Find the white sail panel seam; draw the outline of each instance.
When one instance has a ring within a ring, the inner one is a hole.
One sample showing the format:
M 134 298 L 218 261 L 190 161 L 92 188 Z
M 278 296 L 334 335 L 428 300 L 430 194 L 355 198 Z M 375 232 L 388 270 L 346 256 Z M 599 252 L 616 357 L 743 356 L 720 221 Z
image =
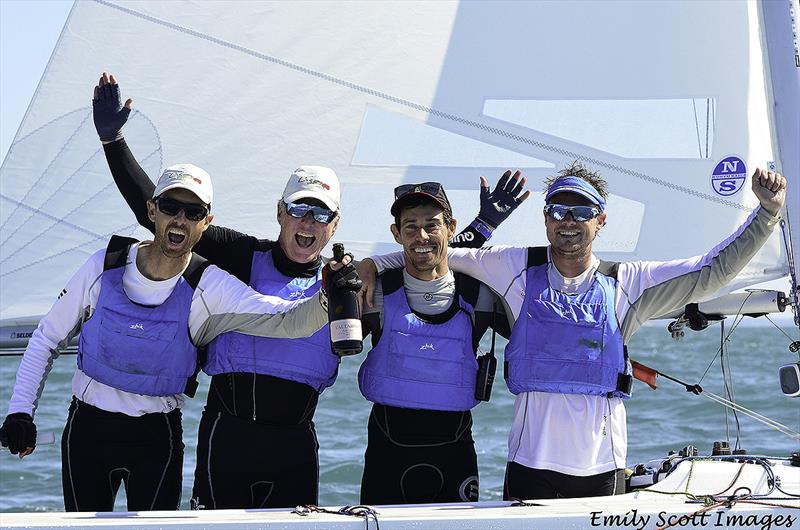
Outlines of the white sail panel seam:
M 266 61 L 286 67 L 295 71 L 316 77 L 347 88 L 452 121 L 475 128 L 525 144 L 533 146 L 553 153 L 583 161 L 677 191 L 737 209 L 751 212 L 751 207 L 730 201 L 658 178 L 611 163 L 516 134 L 502 129 L 484 124 L 430 107 L 358 84 L 275 57 L 245 47 L 150 15 L 103 0 L 93 0 L 97 3 L 123 12 L 130 15 L 245 54 Z

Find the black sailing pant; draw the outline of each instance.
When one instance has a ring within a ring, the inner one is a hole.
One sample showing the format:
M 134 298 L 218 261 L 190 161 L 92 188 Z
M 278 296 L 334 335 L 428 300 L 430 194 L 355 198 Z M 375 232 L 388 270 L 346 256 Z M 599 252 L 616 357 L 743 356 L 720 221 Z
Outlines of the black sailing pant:
M 589 476 L 580 476 L 570 475 L 548 470 L 530 468 L 514 462 L 507 462 L 504 489 L 504 500 L 527 499 L 573 498 L 584 497 L 607 496 L 625 493 L 625 481 L 624 470 L 620 469 Z
M 478 473 L 477 458 L 471 433 L 472 421 L 471 411 L 451 412 L 400 408 L 374 404 L 370 416 L 368 426 L 368 444 L 365 455 L 365 464 L 361 487 L 361 503 L 370 505 L 463 502 L 478 501 Z
M 318 483 L 319 479 L 318 446 L 313 421 L 307 421 L 297 425 L 281 426 L 265 425 L 219 411 L 206 408 L 202 415 L 198 433 L 197 464 L 194 481 L 193 498 L 198 505 L 206 509 L 253 508 L 281 508 L 318 503 Z
M 167 413 L 154 413 L 136 417 L 105 411 L 73 398 L 61 442 L 62 460 L 62 484 L 66 511 L 113 511 L 115 499 L 121 482 L 125 484 L 128 511 L 163 510 L 177 510 L 180 504 L 184 445 L 182 439 L 181 413 L 179 408 Z

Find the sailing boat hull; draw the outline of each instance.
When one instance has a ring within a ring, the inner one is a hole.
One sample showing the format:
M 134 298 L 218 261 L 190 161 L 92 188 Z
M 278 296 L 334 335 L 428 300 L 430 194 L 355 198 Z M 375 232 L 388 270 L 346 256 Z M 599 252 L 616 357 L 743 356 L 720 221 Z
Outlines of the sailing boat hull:
M 460 529 L 490 528 L 527 530 L 533 528 L 561 529 L 604 528 L 650 529 L 666 526 L 697 528 L 796 528 L 800 517 L 800 467 L 794 466 L 787 460 L 763 460 L 764 464 L 754 463 L 754 457 L 743 456 L 737 461 L 686 459 L 678 463 L 667 477 L 649 488 L 623 495 L 590 498 L 529 501 L 521 505 L 504 502 L 457 503 L 374 507 L 375 516 L 382 529 Z M 256 528 L 317 529 L 327 530 L 365 528 L 363 517 L 335 513 L 340 507 L 333 507 L 324 512 L 282 509 L 149 512 L 81 513 L 37 513 L 3 514 L 0 529 L 25 528 L 110 528 L 130 530 L 161 528 L 201 529 L 252 529 Z M 727 497 L 751 491 L 751 496 L 728 503 Z M 705 495 L 713 495 L 720 502 L 707 505 L 702 501 Z M 777 481 L 781 490 L 773 487 Z

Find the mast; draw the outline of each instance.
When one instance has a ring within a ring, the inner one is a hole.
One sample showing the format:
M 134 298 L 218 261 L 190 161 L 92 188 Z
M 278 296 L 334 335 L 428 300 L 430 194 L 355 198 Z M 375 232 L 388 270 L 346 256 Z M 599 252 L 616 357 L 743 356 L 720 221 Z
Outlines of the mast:
M 793 308 L 795 325 L 800 327 L 800 307 L 798 303 L 797 268 L 800 261 L 800 186 L 800 152 L 797 147 L 800 143 L 800 52 L 798 48 L 797 26 L 800 10 L 797 0 L 761 1 L 762 33 L 766 51 L 768 68 L 766 76 L 773 120 L 772 132 L 777 150 L 776 168 L 788 177 L 788 190 L 784 215 L 784 232 L 791 284 L 790 302 Z

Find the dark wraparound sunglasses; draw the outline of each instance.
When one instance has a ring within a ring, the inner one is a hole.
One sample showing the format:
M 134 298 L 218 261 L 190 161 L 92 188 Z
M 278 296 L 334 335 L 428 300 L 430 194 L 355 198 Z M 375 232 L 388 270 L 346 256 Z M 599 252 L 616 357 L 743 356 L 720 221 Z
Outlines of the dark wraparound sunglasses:
M 324 224 L 328 224 L 336 218 L 337 212 L 331 210 L 323 207 L 299 203 L 288 203 L 284 202 L 284 204 L 286 211 L 290 216 L 300 219 L 304 218 L 309 213 L 311 213 L 315 221 Z
M 186 219 L 192 221 L 200 221 L 206 218 L 209 214 L 209 210 L 205 205 L 193 203 L 185 203 L 174 199 L 163 197 L 159 197 L 155 199 L 158 210 L 162 213 L 169 216 L 177 216 L 182 210 Z
M 599 208 L 588 206 L 570 206 L 558 204 L 547 204 L 544 208 L 544 213 L 558 221 L 564 220 L 569 213 L 575 221 L 580 222 L 588 221 L 598 216 L 601 212 Z
M 395 201 L 409 194 L 422 192 L 431 195 L 435 197 L 440 196 L 446 197 L 442 185 L 437 182 L 427 182 L 419 184 L 406 184 L 395 187 L 394 193 Z

